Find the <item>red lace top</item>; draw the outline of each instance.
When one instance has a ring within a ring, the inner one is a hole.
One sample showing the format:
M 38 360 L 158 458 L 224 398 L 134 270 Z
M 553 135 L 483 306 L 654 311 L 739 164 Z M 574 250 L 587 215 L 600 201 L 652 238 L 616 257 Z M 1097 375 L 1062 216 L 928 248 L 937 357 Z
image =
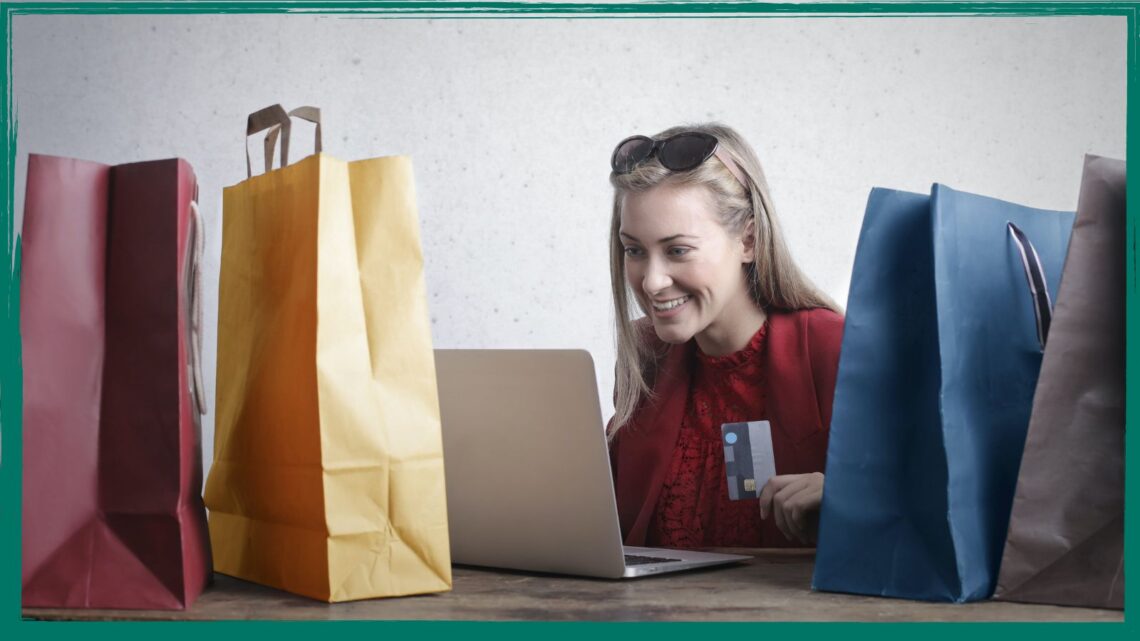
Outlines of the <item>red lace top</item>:
M 721 431 L 722 423 L 761 420 L 767 419 L 764 374 L 762 359 L 768 327 L 766 322 L 741 351 L 718 357 L 707 356 L 698 349 L 687 404 L 673 456 L 647 535 L 647 545 L 678 548 L 721 547 L 759 547 L 763 545 L 758 501 L 745 499 L 733 502 L 728 496 Z

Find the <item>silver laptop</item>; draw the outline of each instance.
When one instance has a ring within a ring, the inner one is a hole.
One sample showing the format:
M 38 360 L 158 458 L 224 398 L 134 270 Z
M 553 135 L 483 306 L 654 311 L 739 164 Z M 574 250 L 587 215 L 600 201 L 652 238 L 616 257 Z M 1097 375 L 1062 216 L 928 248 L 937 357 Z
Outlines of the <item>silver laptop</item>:
M 577 350 L 435 350 L 442 425 L 451 552 L 454 563 L 605 578 L 626 578 L 737 562 L 751 557 L 655 548 L 623 548 L 593 362 L 588 352 Z

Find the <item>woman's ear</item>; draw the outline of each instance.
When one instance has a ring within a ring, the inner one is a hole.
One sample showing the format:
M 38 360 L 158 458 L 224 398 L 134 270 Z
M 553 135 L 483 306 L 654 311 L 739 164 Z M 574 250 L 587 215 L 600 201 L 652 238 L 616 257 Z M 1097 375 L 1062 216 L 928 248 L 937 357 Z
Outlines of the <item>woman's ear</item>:
M 742 263 L 751 263 L 755 261 L 755 225 L 754 221 L 749 221 L 744 230 L 740 241 L 742 244 Z

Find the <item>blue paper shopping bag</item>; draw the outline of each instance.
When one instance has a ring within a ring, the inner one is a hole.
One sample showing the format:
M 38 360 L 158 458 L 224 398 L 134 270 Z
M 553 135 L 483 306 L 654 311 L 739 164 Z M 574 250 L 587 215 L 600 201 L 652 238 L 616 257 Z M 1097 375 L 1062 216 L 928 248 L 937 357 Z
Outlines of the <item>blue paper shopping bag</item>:
M 934 185 L 930 196 L 880 189 L 870 194 L 857 250 L 849 298 L 832 418 L 813 589 L 942 601 L 968 601 L 990 597 L 996 581 L 1050 315 L 1075 214 L 1035 209 Z

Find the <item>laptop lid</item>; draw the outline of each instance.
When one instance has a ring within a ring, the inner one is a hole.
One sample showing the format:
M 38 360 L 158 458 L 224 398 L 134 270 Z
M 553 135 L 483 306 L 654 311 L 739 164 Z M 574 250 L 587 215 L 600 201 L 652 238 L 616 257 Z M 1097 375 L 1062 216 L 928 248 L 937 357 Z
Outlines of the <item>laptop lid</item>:
M 624 570 L 623 550 L 592 357 L 584 350 L 435 350 L 442 425 L 448 512 L 452 559 L 455 563 L 602 577 L 622 577 Z

